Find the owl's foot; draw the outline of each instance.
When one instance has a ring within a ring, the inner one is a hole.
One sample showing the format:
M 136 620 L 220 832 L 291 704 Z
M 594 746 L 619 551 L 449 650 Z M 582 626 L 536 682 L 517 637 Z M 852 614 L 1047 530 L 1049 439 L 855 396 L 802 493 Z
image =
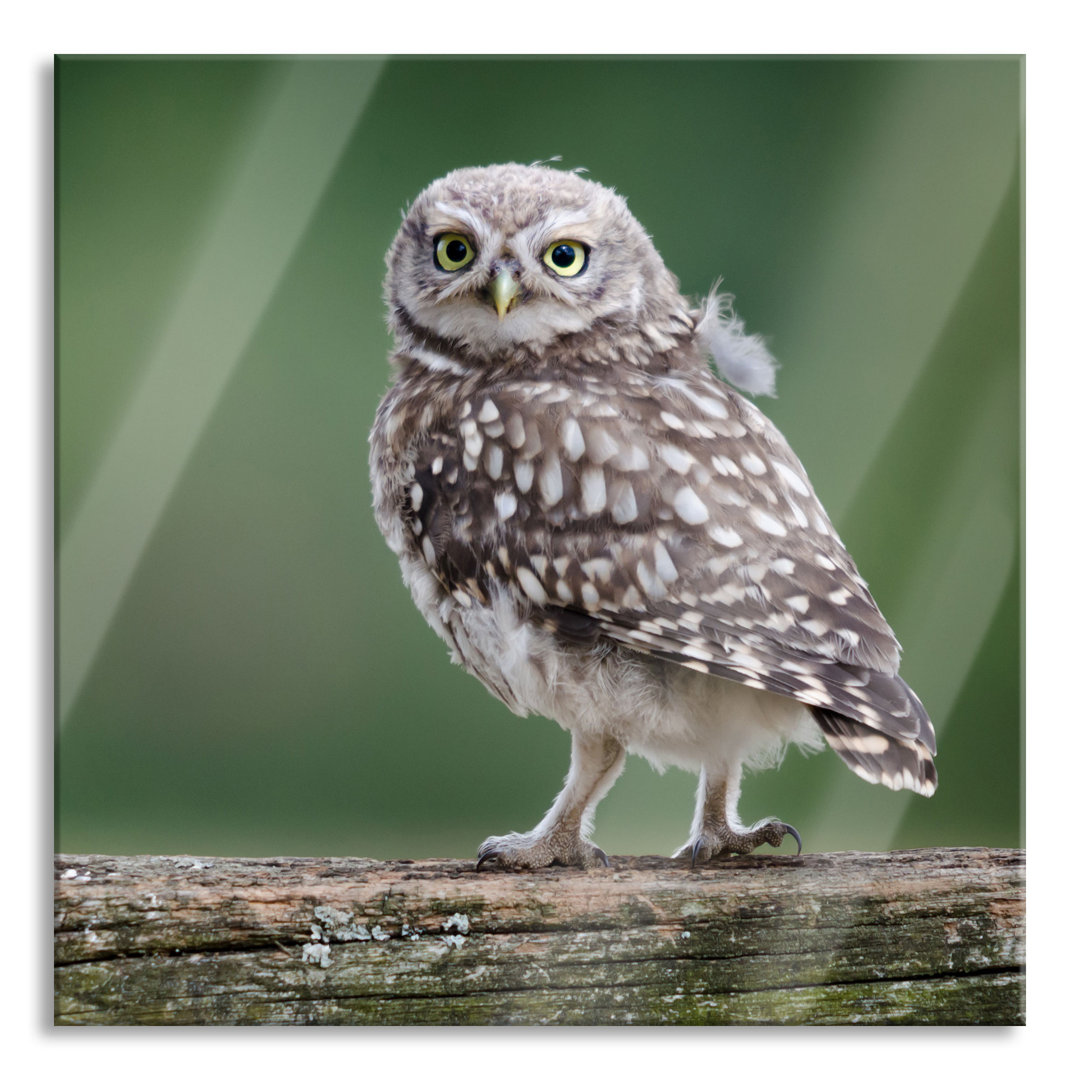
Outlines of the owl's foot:
M 600 848 L 575 834 L 567 832 L 555 832 L 544 835 L 512 833 L 502 836 L 488 837 L 478 851 L 477 871 L 488 863 L 498 869 L 535 869 L 555 865 L 586 868 L 610 865 L 608 858 Z
M 591 810 L 617 777 L 625 758 L 625 750 L 615 739 L 608 736 L 587 736 L 575 731 L 572 735 L 571 767 L 564 788 L 543 820 L 531 832 L 489 837 L 479 848 L 477 870 L 488 864 L 497 869 L 535 869 L 556 865 L 586 868 L 610 865 L 606 853 L 581 835 L 589 830 Z
M 694 837 L 676 853 L 676 857 L 684 855 L 690 856 L 692 866 L 699 862 L 705 862 L 717 855 L 728 854 L 748 854 L 764 843 L 779 848 L 785 836 L 791 835 L 797 843 L 797 854 L 801 854 L 802 843 L 800 834 L 794 827 L 780 821 L 767 821 L 748 830 L 734 830 L 724 822 Z

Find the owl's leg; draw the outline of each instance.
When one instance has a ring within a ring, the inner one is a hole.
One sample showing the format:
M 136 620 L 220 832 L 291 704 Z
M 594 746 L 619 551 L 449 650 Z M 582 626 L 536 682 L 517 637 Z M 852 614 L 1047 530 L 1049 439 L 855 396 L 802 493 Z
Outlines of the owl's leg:
M 692 865 L 699 861 L 703 862 L 719 854 L 747 854 L 764 843 L 778 848 L 787 834 L 793 836 L 801 853 L 801 837 L 794 827 L 778 820 L 763 820 L 748 828 L 742 826 L 737 813 L 737 806 L 741 784 L 741 765 L 717 770 L 702 767 L 697 796 L 697 804 L 689 842 L 676 853 L 676 857 L 689 854 Z
M 485 862 L 504 869 L 538 868 L 553 865 L 588 867 L 609 864 L 606 854 L 588 840 L 596 806 L 614 783 L 621 771 L 625 760 L 625 748 L 611 737 L 586 737 L 574 732 L 572 739 L 571 765 L 564 787 L 552 807 L 539 824 L 531 832 L 489 837 L 481 846 L 478 853 L 478 870 Z

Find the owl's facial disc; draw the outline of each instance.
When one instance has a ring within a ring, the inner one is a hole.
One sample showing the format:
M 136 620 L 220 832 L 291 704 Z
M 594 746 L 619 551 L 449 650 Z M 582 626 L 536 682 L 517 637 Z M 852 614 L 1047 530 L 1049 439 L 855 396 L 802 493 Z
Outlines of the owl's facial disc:
M 493 276 L 487 287 L 487 292 L 496 310 L 500 323 L 504 320 L 507 313 L 519 300 L 524 298 L 521 280 L 522 266 L 509 251 L 504 251 L 503 257 L 492 265 Z M 543 254 L 543 262 L 550 272 L 560 278 L 578 277 L 588 265 L 588 247 L 577 240 L 558 240 L 549 244 Z

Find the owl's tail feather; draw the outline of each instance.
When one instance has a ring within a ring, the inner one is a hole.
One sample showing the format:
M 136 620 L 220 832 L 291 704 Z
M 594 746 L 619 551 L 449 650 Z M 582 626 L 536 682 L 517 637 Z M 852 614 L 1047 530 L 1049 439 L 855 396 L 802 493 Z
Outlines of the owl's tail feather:
M 937 788 L 937 774 L 931 749 L 921 741 L 905 739 L 887 735 L 876 729 L 825 708 L 815 707 L 812 712 L 828 743 L 855 774 L 872 784 L 880 783 L 895 790 L 908 789 L 925 796 L 931 796 Z

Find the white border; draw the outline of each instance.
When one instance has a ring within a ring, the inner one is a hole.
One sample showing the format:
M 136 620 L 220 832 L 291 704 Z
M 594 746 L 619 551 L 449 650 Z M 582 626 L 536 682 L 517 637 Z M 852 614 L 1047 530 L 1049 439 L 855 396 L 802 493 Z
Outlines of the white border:
M 773 1074 L 824 1070 L 882 1077 L 978 1071 L 983 1076 L 1011 1075 L 1036 1046 L 1047 1063 L 1072 1035 L 1076 938 L 1071 910 L 1073 745 L 1079 712 L 1068 688 L 1076 613 L 1075 444 L 1078 350 L 1072 339 L 1076 298 L 1076 50 L 1063 5 L 918 2 L 895 6 L 846 3 L 670 3 L 615 17 L 613 5 L 551 0 L 541 5 L 451 5 L 449 1 L 385 6 L 376 14 L 359 4 L 310 1 L 299 7 L 198 0 L 175 6 L 100 2 L 26 5 L 7 15 L 1 72 L 5 121 L 3 304 L 4 349 L 0 387 L 4 509 L 4 719 L 9 745 L 3 789 L 10 874 L 3 902 L 9 944 L 4 1015 L 8 1061 L 46 1060 L 50 1068 L 122 1076 L 139 1067 L 163 1077 L 234 1073 L 266 1075 L 345 1068 L 362 1075 L 545 1075 L 554 1069 L 581 1076 L 623 1065 L 639 1071 L 678 1067 Z M 991 53 L 1027 55 L 1027 565 L 1028 832 L 1030 867 L 1029 1028 L 1010 1032 L 753 1032 L 740 1030 L 579 1032 L 321 1032 L 317 1048 L 306 1038 L 274 1032 L 50 1032 L 49 920 L 43 917 L 49 826 L 25 829 L 26 816 L 48 810 L 51 767 L 41 729 L 49 703 L 42 591 L 49 572 L 51 513 L 45 491 L 51 467 L 45 400 L 52 388 L 41 376 L 52 306 L 43 296 L 52 257 L 43 247 L 43 224 L 51 219 L 50 137 L 42 103 L 55 53 L 335 53 L 514 52 L 522 44 L 539 53 L 860 53 Z M 167 1040 L 170 1054 L 147 1058 L 148 1040 Z

